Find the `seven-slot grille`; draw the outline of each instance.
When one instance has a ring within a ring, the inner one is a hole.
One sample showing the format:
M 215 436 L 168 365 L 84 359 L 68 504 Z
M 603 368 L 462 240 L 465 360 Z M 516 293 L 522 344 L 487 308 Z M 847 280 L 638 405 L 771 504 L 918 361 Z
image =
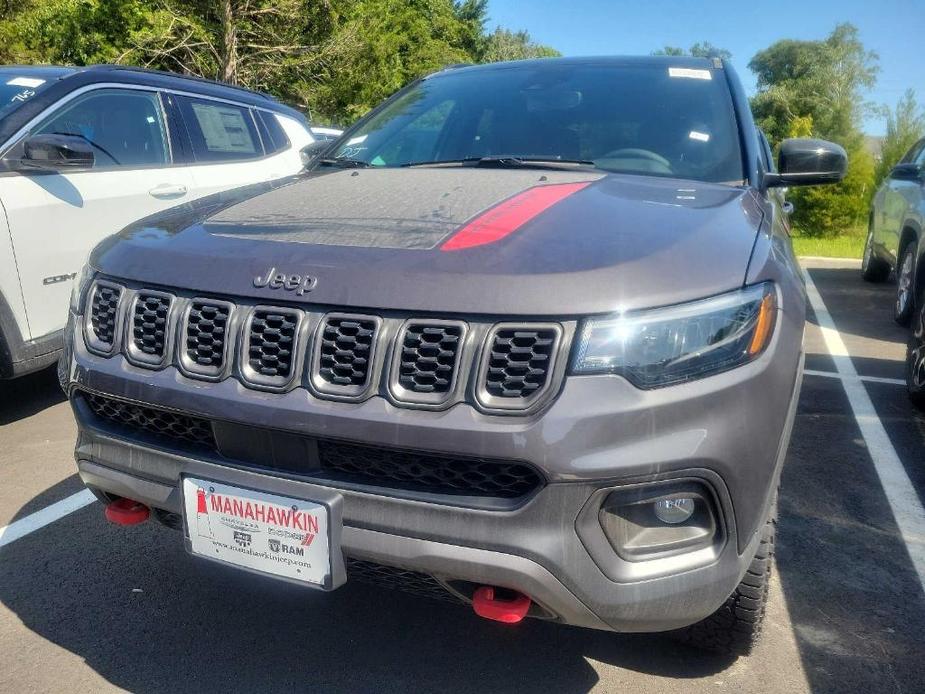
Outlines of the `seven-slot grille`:
M 258 379 L 287 379 L 292 375 L 295 356 L 294 350 L 299 321 L 299 317 L 297 313 L 283 309 L 269 308 L 257 308 L 252 314 L 246 338 L 247 346 L 247 363 Z
M 503 327 L 495 331 L 489 351 L 485 387 L 491 397 L 510 399 L 528 399 L 543 390 L 546 385 L 550 375 L 558 334 L 556 328 Z
M 422 394 L 444 394 L 451 390 L 464 334 L 464 326 L 460 323 L 431 323 L 414 321 L 408 324 L 402 338 L 398 363 L 398 384 L 405 390 Z
M 250 387 L 279 391 L 306 384 L 300 376 L 303 361 L 310 364 L 308 377 L 316 395 L 358 400 L 377 394 L 381 378 L 396 403 L 438 408 L 467 398 L 471 392 L 482 409 L 502 411 L 534 410 L 550 389 L 563 331 L 557 323 L 498 323 L 491 328 L 450 320 L 386 317 L 340 313 L 322 315 L 293 308 L 235 306 L 227 301 L 210 298 L 183 298 L 150 289 L 129 289 L 105 280 L 97 280 L 90 289 L 84 330 L 88 348 L 105 356 L 121 347 L 133 364 L 158 369 L 177 360 L 185 375 L 216 381 L 234 374 Z M 312 359 L 304 355 L 302 325 L 318 326 L 310 343 Z M 469 344 L 470 329 L 487 336 L 480 347 Z M 381 347 L 390 355 L 387 365 L 377 355 Z M 471 366 L 476 360 L 475 348 L 480 352 L 478 372 Z M 237 355 L 238 370 L 231 371 L 232 355 Z M 462 386 L 476 380 L 472 392 Z
M 187 370 L 207 375 L 218 375 L 225 365 L 227 340 L 231 309 L 231 305 L 226 302 L 211 301 L 195 299 L 190 304 L 189 311 L 186 319 L 184 345 Z
M 328 385 L 324 390 L 333 391 L 339 388 L 351 390 L 363 390 L 369 382 L 374 344 L 378 325 L 376 319 L 369 317 L 342 315 L 332 315 L 326 317 L 321 331 L 318 360 L 318 376 Z
M 90 326 L 96 342 L 95 346 L 107 349 L 112 347 L 114 343 L 117 321 L 117 314 L 119 301 L 122 292 L 121 288 L 107 284 L 97 283 L 94 288 L 90 303 Z
M 138 357 L 158 362 L 162 360 L 165 355 L 167 346 L 167 330 L 168 316 L 171 304 L 171 297 L 167 294 L 141 291 L 136 295 L 132 315 L 132 345 Z

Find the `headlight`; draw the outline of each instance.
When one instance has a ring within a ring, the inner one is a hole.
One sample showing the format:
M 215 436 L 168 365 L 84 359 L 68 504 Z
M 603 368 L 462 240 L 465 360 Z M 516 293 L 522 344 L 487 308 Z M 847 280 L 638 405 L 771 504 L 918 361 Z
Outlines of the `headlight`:
M 70 311 L 76 314 L 80 313 L 82 298 L 94 274 L 92 267 L 85 261 L 73 281 L 70 302 Z
M 707 299 L 660 309 L 633 312 L 586 320 L 582 326 L 579 345 L 572 364 L 572 374 L 619 373 L 639 388 L 655 388 L 700 378 L 739 366 L 757 357 L 769 343 L 776 317 L 776 296 L 774 285 L 769 282 Z

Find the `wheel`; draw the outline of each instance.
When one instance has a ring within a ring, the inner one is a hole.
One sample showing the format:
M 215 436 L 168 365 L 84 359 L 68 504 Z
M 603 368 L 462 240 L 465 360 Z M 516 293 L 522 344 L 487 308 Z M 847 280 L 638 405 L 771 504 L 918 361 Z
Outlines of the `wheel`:
M 676 640 L 700 649 L 728 655 L 741 656 L 748 655 L 758 641 L 767 605 L 774 552 L 776 521 L 776 512 L 772 512 L 772 517 L 766 522 L 757 551 L 743 579 L 722 606 L 705 619 L 671 634 Z
M 873 239 L 873 229 L 868 232 L 863 255 L 862 266 L 862 278 L 869 282 L 883 282 L 889 276 L 890 270 L 889 264 L 876 256 L 873 251 L 872 245 Z
M 915 269 L 915 262 L 917 251 L 917 242 L 911 241 L 904 248 L 897 269 L 897 281 L 896 298 L 894 308 L 894 318 L 897 323 L 903 326 L 909 325 L 914 311 L 915 305 L 913 293 L 913 284 Z
M 908 344 L 906 362 L 906 370 L 907 392 L 912 403 L 919 409 L 925 411 L 925 301 L 921 301 Z

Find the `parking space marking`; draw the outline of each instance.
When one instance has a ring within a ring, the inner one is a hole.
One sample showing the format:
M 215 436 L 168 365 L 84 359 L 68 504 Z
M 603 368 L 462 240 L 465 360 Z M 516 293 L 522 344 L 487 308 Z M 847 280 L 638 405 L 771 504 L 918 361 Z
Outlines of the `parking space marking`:
M 859 377 L 843 340 L 825 304 L 808 271 L 804 267 L 807 294 L 825 343 L 839 374 L 851 408 L 886 496 L 901 536 L 918 575 L 921 586 L 925 591 L 925 511 L 907 474 L 877 413 L 862 381 Z
M 804 375 L 826 377 L 834 378 L 842 380 L 852 379 L 865 382 L 905 386 L 906 382 L 901 379 L 896 379 L 884 377 L 858 375 L 854 376 L 849 376 L 834 372 L 804 369 Z
M 96 500 L 95 496 L 87 488 L 62 500 L 0 528 L 0 548 L 82 508 Z

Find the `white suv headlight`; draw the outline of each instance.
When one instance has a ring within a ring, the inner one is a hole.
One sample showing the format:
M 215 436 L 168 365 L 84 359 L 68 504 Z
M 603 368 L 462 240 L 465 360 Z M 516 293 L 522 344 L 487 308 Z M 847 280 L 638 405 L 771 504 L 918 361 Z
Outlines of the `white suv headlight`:
M 715 297 L 664 308 L 631 312 L 587 320 L 581 325 L 579 344 L 572 363 L 572 374 L 618 373 L 640 388 L 652 388 L 676 384 L 721 372 L 749 362 L 761 354 L 769 342 L 776 322 L 776 292 L 772 283 L 766 282 Z

